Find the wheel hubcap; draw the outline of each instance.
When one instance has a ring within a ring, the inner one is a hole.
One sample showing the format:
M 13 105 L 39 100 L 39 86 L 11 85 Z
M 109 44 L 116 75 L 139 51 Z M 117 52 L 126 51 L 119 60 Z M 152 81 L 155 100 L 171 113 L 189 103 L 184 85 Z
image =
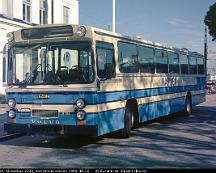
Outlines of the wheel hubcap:
M 132 113 L 131 118 L 131 127 L 135 126 L 134 125 L 134 117 Z
M 187 99 L 187 112 L 190 113 L 191 112 L 191 108 L 190 101 L 191 100 Z

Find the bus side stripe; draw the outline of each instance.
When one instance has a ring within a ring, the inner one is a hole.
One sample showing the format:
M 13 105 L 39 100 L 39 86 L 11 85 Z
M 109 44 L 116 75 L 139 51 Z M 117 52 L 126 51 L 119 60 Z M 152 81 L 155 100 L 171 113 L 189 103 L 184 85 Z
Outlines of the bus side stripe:
M 83 93 L 73 93 L 73 92 L 65 94 L 65 93 L 59 94 L 61 93 L 55 94 L 50 94 L 50 99 L 42 100 L 38 99 L 38 93 L 30 94 L 21 94 L 23 98 L 19 97 L 17 97 L 16 102 L 17 100 L 17 104 L 30 104 L 57 105 L 73 105 L 76 100 L 81 97 L 81 98 L 85 98 L 88 105 L 91 105 L 100 104 L 118 101 L 122 98 L 127 99 L 131 98 L 135 98 L 139 99 L 140 98 L 158 96 L 168 94 L 181 93 L 181 92 L 197 90 L 197 91 L 205 89 L 196 85 L 192 86 L 180 87 L 171 87 L 151 88 L 140 90 L 123 91 L 115 92 L 102 92 L 97 94 L 93 92 L 92 94 L 88 93 L 88 94 L 81 92 Z M 9 93 L 8 96 L 10 98 L 16 98 L 17 93 Z M 63 94 L 64 96 L 61 95 Z
M 87 113 L 91 114 L 113 110 L 124 108 L 126 103 L 126 99 L 125 101 L 122 101 L 118 100 L 120 101 L 115 101 L 107 103 L 98 104 L 94 105 L 86 105 L 88 106 L 84 109 Z M 137 99 L 138 105 L 140 105 L 152 103 L 166 100 L 170 100 L 178 98 L 185 97 L 187 93 L 186 92 L 182 92 L 180 93 L 166 94 L 162 95 L 152 96 L 140 98 L 134 98 Z M 74 105 L 39 105 L 41 106 L 36 105 L 22 104 L 18 104 L 17 106 L 18 110 L 22 112 L 21 109 L 22 108 L 38 109 L 51 110 L 59 110 L 59 112 L 74 112 Z M 204 94 L 206 93 L 202 90 L 198 91 L 192 91 L 192 95 L 197 95 Z

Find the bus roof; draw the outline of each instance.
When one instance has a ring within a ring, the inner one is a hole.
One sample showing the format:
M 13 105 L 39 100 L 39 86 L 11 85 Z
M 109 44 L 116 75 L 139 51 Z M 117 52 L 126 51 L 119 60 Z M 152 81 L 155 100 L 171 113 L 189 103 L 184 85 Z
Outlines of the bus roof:
M 28 41 L 31 39 L 23 39 L 22 35 L 22 31 L 25 31 L 30 30 L 28 31 L 36 30 L 40 30 L 52 28 L 63 28 L 70 27 L 72 28 L 71 33 L 71 34 L 80 27 L 84 27 L 86 30 L 86 37 L 87 37 L 91 38 L 93 35 L 94 34 L 116 38 L 121 40 L 121 39 L 126 41 L 139 43 L 141 44 L 145 44 L 150 46 L 159 47 L 159 48 L 171 50 L 188 54 L 193 55 L 199 56 L 203 56 L 203 55 L 197 52 L 192 52 L 187 49 L 188 48 L 183 48 L 181 49 L 173 47 L 174 46 L 165 45 L 151 41 L 146 40 L 143 38 L 139 36 L 129 36 L 118 33 L 114 33 L 110 31 L 89 26 L 80 25 L 76 25 L 54 24 L 47 24 L 43 25 L 39 25 L 28 28 L 26 28 L 19 30 L 13 32 L 15 37 L 15 41 L 18 42 Z M 67 37 L 73 36 L 68 33 L 68 36 L 65 29 L 65 33 L 56 34 L 55 37 L 58 37 L 59 35 Z M 48 37 L 42 37 L 45 38 L 50 38 Z
M 110 31 L 106 30 L 93 27 L 91 27 L 94 31 L 96 34 L 112 36 L 113 37 L 119 38 L 124 40 L 128 40 L 128 41 L 141 43 L 153 46 L 162 48 L 171 50 L 179 52 L 183 52 L 191 55 L 203 56 L 203 55 L 197 52 L 193 52 L 186 48 L 182 48 L 180 49 L 172 46 L 160 44 L 160 43 L 155 42 L 147 40 L 139 36 L 129 36 L 117 33 L 114 33 Z

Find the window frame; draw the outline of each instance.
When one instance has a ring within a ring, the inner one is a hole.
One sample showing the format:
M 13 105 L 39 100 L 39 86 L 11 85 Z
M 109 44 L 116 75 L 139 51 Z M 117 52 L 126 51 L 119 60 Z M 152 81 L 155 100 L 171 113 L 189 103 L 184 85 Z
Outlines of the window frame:
M 191 75 L 197 75 L 198 73 L 198 69 L 197 60 L 197 56 L 193 55 L 189 55 L 188 57 L 189 61 L 189 73 Z M 191 66 L 191 61 L 190 61 L 192 58 L 196 59 L 196 73 L 191 73 L 191 68 L 192 64 Z
M 23 21 L 30 23 L 32 20 L 32 7 L 31 9 L 32 5 L 32 1 L 30 0 L 23 0 L 23 12 L 22 10 L 23 14 Z M 29 17 L 28 14 L 28 6 L 29 8 Z
M 168 52 L 166 49 L 160 48 L 155 48 L 155 54 L 153 55 L 155 55 L 154 59 L 155 67 L 155 74 L 168 74 L 169 72 L 169 65 Z M 166 66 L 167 64 L 167 71 L 162 73 L 163 72 L 157 72 L 157 62 L 156 51 L 158 51 L 159 50 L 165 52 L 166 52 L 167 57 L 166 55 L 167 62 Z
M 189 75 L 190 74 L 189 69 L 189 56 L 185 53 L 180 53 L 179 59 L 180 69 L 180 74 L 183 75 Z M 181 57 L 182 55 L 187 57 L 187 73 L 182 73 L 182 65 L 185 65 L 181 63 Z
M 3 6 L 2 10 L 2 14 L 8 16 L 8 17 L 13 18 L 14 14 L 14 7 L 13 0 L 2 0 L 2 8 Z
M 13 51 L 10 51 L 10 53 L 8 59 L 7 80 L 7 83 L 10 85 L 15 86 L 19 85 L 18 83 L 14 83 L 13 81 L 13 77 L 11 77 L 14 70 L 15 72 L 16 70 L 16 61 L 13 54 L 14 54 Z M 89 44 L 90 48 L 91 60 L 93 73 L 92 80 L 88 82 L 84 83 L 75 83 L 69 82 L 63 84 L 70 85 L 75 85 L 79 84 L 81 85 L 92 84 L 95 80 L 96 75 L 95 70 L 95 62 L 94 57 L 93 42 L 88 40 L 86 41 L 77 41 L 77 43 L 85 43 Z M 50 49 L 50 46 L 54 46 L 58 44 L 67 44 L 74 43 L 74 41 L 69 41 L 65 42 L 59 41 L 61 42 L 56 41 L 58 42 L 53 42 L 53 44 L 51 45 L 46 43 L 45 45 Z M 36 84 L 30 83 L 29 86 L 35 86 L 48 85 L 52 85 L 56 86 L 60 84 L 54 83 L 42 83 Z M 15 46 L 11 47 L 11 50 L 15 48 L 16 47 L 22 47 L 22 45 L 13 45 Z M 27 46 L 33 46 L 36 44 L 31 44 Z
M 205 61 L 204 57 L 197 57 L 197 74 L 200 75 L 204 75 L 205 73 Z M 199 65 L 198 60 L 200 59 L 204 60 L 201 62 L 203 62 L 202 67 L 203 65 L 203 72 L 200 73 Z
M 144 73 L 151 74 L 155 74 L 155 49 L 156 48 L 145 45 L 137 45 L 138 53 L 138 59 L 139 73 L 142 74 L 146 74 Z M 141 65 L 139 60 L 140 58 L 140 48 L 143 48 L 152 49 L 153 53 L 152 55 L 154 56 L 152 56 L 153 64 L 152 62 L 153 68 L 152 72 L 141 72 Z
M 68 6 L 63 5 L 63 22 L 64 24 L 69 24 L 70 23 L 70 11 L 71 9 Z M 65 12 L 68 13 L 68 16 L 65 15 Z M 65 22 L 65 19 L 67 19 L 67 21 Z M 66 18 L 66 17 L 68 17 Z M 65 11 L 66 10 L 66 11 Z
M 97 77 L 100 78 L 98 74 L 99 74 L 98 72 L 99 68 L 98 63 L 98 57 L 97 59 L 98 55 L 97 52 L 98 48 L 101 49 L 107 50 L 111 50 L 113 54 L 113 62 L 114 68 L 113 77 L 111 78 L 116 78 L 116 65 L 115 52 L 115 48 L 113 43 L 111 43 L 103 41 L 96 41 L 96 44 L 95 43 L 96 47 L 96 53 L 95 51 L 96 55 L 95 58 L 96 56 L 96 63 L 97 73 Z M 112 46 L 112 48 L 108 48 L 101 46 L 96 45 L 98 44 L 106 44 Z
M 46 13 L 48 13 L 47 9 L 48 11 L 48 7 L 46 6 L 44 6 L 44 2 L 47 4 L 48 3 L 47 0 L 40 0 L 39 3 L 40 7 L 39 5 L 40 9 L 39 7 L 39 20 L 40 24 L 47 24 L 48 22 L 48 14 Z
M 118 46 L 118 61 L 119 69 L 120 73 L 125 74 L 132 74 L 132 73 L 136 74 L 140 73 L 138 59 L 139 52 L 138 49 L 138 44 L 129 42 L 122 41 L 118 41 L 117 48 Z M 119 55 L 120 51 L 119 47 L 121 43 L 130 45 L 134 45 L 136 47 L 136 51 L 137 55 L 136 54 L 137 57 L 136 59 L 137 69 L 139 69 L 135 72 L 124 72 L 121 70 L 120 61 L 120 56 Z
M 167 51 L 168 55 L 168 73 L 170 74 L 180 74 L 180 67 L 179 69 L 180 61 L 179 54 L 177 52 L 173 51 Z M 177 71 L 179 72 L 174 72 L 172 73 L 170 70 L 170 65 L 174 65 L 175 64 L 170 64 L 170 57 L 171 59 L 170 55 L 172 55 L 173 54 L 177 55 L 178 61 L 178 70 Z

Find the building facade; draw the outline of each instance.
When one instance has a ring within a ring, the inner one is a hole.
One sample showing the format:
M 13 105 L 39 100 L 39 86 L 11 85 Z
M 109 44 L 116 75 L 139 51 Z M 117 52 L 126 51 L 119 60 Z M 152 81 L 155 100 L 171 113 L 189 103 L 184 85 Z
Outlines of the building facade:
M 0 41 L 1 39 L 0 46 L 0 102 L 4 101 L 5 88 L 7 84 L 7 78 L 6 80 L 7 72 L 7 33 L 23 28 L 41 24 L 78 24 L 79 15 L 79 7 L 78 0 L 0 0 Z

